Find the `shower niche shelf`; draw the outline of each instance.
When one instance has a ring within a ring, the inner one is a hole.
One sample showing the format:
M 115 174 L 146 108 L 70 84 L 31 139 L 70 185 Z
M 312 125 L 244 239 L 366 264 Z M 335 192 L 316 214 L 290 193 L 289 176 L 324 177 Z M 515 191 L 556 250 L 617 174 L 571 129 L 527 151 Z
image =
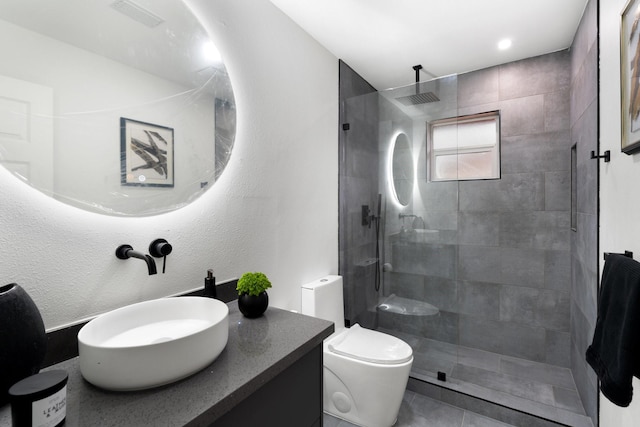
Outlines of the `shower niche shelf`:
M 439 313 L 439 309 L 431 304 L 421 301 L 396 296 L 395 294 L 391 294 L 376 307 L 380 311 L 403 315 L 418 316 L 432 316 Z
M 376 258 L 367 258 L 356 263 L 355 265 L 358 267 L 366 267 L 377 264 L 378 259 Z

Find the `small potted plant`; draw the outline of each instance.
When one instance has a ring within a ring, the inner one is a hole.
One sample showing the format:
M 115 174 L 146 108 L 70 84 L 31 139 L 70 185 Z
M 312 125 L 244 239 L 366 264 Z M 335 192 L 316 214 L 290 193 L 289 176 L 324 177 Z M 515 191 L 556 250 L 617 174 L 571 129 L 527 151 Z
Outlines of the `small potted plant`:
M 242 314 L 246 317 L 251 318 L 255 318 L 260 316 L 264 313 L 268 306 L 268 295 L 265 290 L 271 287 L 271 283 L 265 274 L 260 272 L 248 272 L 243 274 L 238 281 L 236 289 L 238 292 L 238 306 Z

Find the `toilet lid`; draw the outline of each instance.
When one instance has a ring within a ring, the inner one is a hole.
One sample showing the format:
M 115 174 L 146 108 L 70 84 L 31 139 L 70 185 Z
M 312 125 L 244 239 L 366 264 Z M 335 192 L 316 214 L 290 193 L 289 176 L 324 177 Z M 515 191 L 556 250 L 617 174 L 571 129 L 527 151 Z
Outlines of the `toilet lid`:
M 329 342 L 328 346 L 329 350 L 337 354 L 369 362 L 383 364 L 399 364 L 404 363 L 412 359 L 412 349 L 407 343 L 393 336 L 376 331 L 363 328 L 356 324 Z

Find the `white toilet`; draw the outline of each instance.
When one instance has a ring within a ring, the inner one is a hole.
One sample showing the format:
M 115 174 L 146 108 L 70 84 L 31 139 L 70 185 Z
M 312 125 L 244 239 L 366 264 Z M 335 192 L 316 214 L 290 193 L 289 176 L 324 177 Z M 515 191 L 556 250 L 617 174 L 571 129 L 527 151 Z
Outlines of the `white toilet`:
M 324 394 L 323 399 L 325 412 L 354 424 L 367 427 L 390 427 L 395 423 L 402 401 L 413 359 L 411 347 L 403 341 L 390 335 L 363 328 L 356 324 L 346 330 L 344 326 L 343 283 L 341 276 L 327 276 L 302 286 L 301 313 L 335 322 L 335 333 L 324 340 L 323 365 Z

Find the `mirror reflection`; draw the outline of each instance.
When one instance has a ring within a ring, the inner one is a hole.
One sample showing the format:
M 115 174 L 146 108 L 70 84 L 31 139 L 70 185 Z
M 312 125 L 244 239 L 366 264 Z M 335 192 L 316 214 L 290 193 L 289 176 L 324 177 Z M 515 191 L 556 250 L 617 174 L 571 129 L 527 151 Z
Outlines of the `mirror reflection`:
M 4 53 L 0 66 L 0 163 L 17 177 L 44 193 L 66 203 L 91 211 L 112 215 L 135 216 L 153 215 L 182 207 L 198 197 L 215 183 L 227 164 L 235 138 L 235 101 L 226 69 L 212 41 L 190 10 L 179 0 L 0 0 L 0 52 Z
M 394 142 L 391 166 L 391 172 L 394 192 L 397 200 L 403 207 L 409 204 L 413 190 L 414 174 L 414 165 L 412 153 L 408 138 L 406 134 L 400 132 L 397 136 Z

